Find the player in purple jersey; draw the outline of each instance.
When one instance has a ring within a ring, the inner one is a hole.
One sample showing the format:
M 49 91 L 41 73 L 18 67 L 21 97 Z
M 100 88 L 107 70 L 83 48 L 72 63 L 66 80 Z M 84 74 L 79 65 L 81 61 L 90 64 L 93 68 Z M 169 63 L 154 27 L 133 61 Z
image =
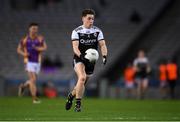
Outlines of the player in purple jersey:
M 26 66 L 26 70 L 28 74 L 29 79 L 24 83 L 21 83 L 19 87 L 18 95 L 21 96 L 22 96 L 25 88 L 28 87 L 31 93 L 32 97 L 33 103 L 40 103 L 36 95 L 37 90 L 36 85 L 37 74 L 39 73 L 41 64 L 42 52 L 46 50 L 47 48 L 47 46 L 44 40 L 43 36 L 39 35 L 38 32 L 38 28 L 39 28 L 37 23 L 31 23 L 29 26 L 29 32 L 20 42 L 17 49 L 18 54 L 22 55 L 24 58 L 24 62 Z

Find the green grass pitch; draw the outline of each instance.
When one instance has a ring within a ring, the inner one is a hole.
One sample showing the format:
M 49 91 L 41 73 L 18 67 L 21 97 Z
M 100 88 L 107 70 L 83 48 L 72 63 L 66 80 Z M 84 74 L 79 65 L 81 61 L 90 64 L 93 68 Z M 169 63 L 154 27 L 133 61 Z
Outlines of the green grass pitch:
M 44 120 L 42 121 L 49 120 L 70 120 L 81 121 L 79 120 L 85 121 L 85 120 L 89 121 L 93 120 L 96 121 L 100 120 L 102 121 L 107 120 L 111 121 L 112 120 L 116 120 L 120 121 L 125 120 L 131 121 L 136 120 L 136 121 L 143 120 L 141 121 L 163 120 L 167 121 L 170 120 L 179 121 L 180 119 L 180 101 L 176 100 L 142 100 L 144 101 L 136 100 L 132 100 L 110 99 L 94 99 L 86 98 L 82 101 L 83 103 L 83 107 L 82 112 L 78 113 L 74 112 L 73 107 L 70 111 L 66 111 L 64 106 L 65 102 L 65 98 L 49 99 L 43 98 L 41 99 L 42 103 L 40 104 L 32 104 L 31 99 L 32 98 L 27 98 L 3 97 L 5 98 L 0 98 L 0 120 L 17 120 L 15 121 L 24 120 L 32 120 Z

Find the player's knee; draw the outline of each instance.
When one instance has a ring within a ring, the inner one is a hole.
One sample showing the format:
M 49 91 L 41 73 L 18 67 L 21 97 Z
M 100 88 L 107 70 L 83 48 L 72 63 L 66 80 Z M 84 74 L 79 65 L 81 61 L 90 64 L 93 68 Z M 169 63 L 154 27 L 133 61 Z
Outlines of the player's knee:
M 31 83 L 35 84 L 36 80 L 36 78 L 32 78 L 30 79 Z
M 86 75 L 83 75 L 79 77 L 80 84 L 81 83 L 84 85 L 86 81 Z

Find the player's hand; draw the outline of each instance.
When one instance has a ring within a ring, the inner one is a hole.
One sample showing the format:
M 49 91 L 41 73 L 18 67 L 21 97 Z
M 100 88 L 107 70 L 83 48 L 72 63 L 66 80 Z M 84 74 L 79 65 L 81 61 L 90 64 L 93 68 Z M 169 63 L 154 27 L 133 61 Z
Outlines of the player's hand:
M 80 55 L 80 59 L 85 63 L 89 63 L 89 60 L 85 58 L 86 52 L 83 56 L 83 54 Z
M 106 65 L 107 61 L 107 56 L 104 55 L 102 61 L 103 61 L 103 65 Z
M 35 46 L 33 46 L 34 49 L 38 51 L 39 49 L 39 47 Z
M 23 55 L 24 57 L 28 57 L 30 55 L 28 53 L 24 53 Z
M 148 66 L 146 70 L 147 73 L 150 73 L 151 72 L 151 68 Z
M 41 47 L 36 46 L 32 47 L 37 51 L 41 51 Z

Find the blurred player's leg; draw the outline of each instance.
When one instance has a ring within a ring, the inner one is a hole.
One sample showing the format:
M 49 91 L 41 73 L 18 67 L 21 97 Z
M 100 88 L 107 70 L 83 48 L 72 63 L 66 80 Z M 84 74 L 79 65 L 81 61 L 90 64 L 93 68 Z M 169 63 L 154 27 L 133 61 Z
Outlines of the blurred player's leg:
M 132 98 L 133 94 L 133 92 L 134 84 L 131 82 L 126 82 L 126 98 L 129 98 L 127 99 Z
M 146 78 L 142 79 L 139 79 L 138 83 L 137 94 L 138 99 L 143 99 L 148 87 L 148 79 Z
M 169 81 L 169 92 L 171 99 L 174 99 L 175 97 L 175 89 L 176 81 L 172 80 L 173 81 Z
M 30 81 L 28 80 L 24 83 L 22 83 L 19 85 L 18 96 L 23 96 L 25 88 L 29 87 L 30 83 Z
M 140 99 L 141 99 L 142 86 L 141 80 L 139 78 L 137 81 L 137 98 Z
M 143 98 L 146 92 L 148 87 L 148 79 L 146 77 L 144 80 L 143 78 L 142 87 L 142 96 Z
M 40 102 L 37 97 L 36 95 L 37 91 L 36 85 L 36 81 L 37 77 L 36 79 L 36 74 L 32 72 L 30 72 L 28 73 L 30 80 L 29 88 L 32 96 L 33 103 L 40 103 Z

